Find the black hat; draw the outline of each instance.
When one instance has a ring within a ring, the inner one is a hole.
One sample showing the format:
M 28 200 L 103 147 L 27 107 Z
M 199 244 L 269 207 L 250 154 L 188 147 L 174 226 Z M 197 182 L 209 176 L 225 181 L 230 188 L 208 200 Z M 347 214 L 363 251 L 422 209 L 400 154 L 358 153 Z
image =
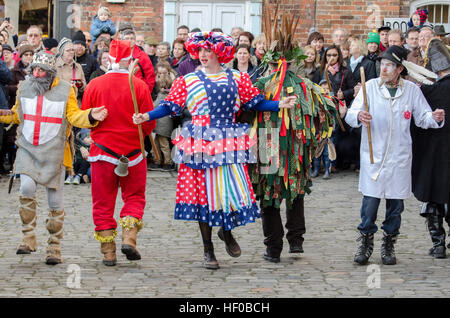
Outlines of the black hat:
M 385 26 L 380 26 L 382 27 L 378 28 L 378 33 L 379 33 L 384 30 L 390 31 L 391 29 L 392 28 L 386 25 L 383 25 Z
M 384 59 L 390 60 L 391 61 L 398 65 L 403 66 L 405 66 L 401 63 L 406 60 L 408 55 L 408 50 L 403 47 L 395 45 L 388 47 L 378 58 L 379 60 Z M 407 75 L 408 73 L 406 67 L 405 67 L 401 74 L 402 75 Z
M 11 46 L 7 44 L 3 44 L 2 47 L 3 52 L 5 50 L 10 51 L 12 54 L 14 51 Z
M 440 71 L 447 70 L 450 66 L 450 54 L 449 50 L 445 44 L 441 40 L 437 38 L 432 38 L 427 46 L 426 57 L 425 59 L 427 68 L 436 73 Z
M 86 39 L 82 31 L 80 30 L 73 35 L 72 39 L 72 43 L 75 44 L 81 44 L 85 46 L 85 47 L 87 46 L 86 41 Z
M 439 36 L 441 36 L 448 35 L 449 33 L 445 31 L 445 29 L 444 25 L 435 25 L 434 28 L 435 34 Z
M 47 38 L 43 40 L 44 47 L 48 50 L 49 50 L 55 47 L 58 47 L 58 41 L 56 39 L 52 38 Z

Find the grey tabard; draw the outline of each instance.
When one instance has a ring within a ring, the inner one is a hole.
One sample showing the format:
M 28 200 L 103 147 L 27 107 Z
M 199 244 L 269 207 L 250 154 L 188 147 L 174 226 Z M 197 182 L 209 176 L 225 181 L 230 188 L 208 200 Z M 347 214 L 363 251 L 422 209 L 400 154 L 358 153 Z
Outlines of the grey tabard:
M 60 183 L 60 175 L 65 172 L 63 163 L 66 139 L 66 132 L 68 125 L 66 117 L 66 108 L 71 86 L 68 82 L 59 79 L 59 83 L 44 94 L 43 111 L 45 111 L 48 104 L 54 102 L 58 103 L 56 109 L 58 113 L 62 115 L 62 122 L 59 128 L 46 135 L 42 134 L 44 140 L 37 145 L 33 145 L 33 140 L 30 140 L 29 127 L 34 127 L 33 123 L 28 120 L 26 124 L 24 120 L 24 107 L 32 107 L 37 108 L 37 103 L 30 100 L 38 97 L 30 87 L 29 81 L 25 79 L 20 86 L 17 96 L 19 104 L 17 110 L 20 121 L 17 131 L 16 145 L 18 146 L 15 164 L 15 173 L 28 175 L 37 183 L 49 188 L 57 189 Z M 24 133 L 24 125 L 31 125 L 27 127 L 28 135 L 28 140 Z M 55 109 L 55 104 L 53 104 L 53 112 Z

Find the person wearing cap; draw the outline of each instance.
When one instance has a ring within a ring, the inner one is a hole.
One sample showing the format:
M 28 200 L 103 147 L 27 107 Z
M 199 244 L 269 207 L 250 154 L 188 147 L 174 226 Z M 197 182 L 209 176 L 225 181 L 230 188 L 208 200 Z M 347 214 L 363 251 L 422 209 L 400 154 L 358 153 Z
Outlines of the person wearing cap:
M 422 85 L 421 89 L 432 110 L 443 108 L 446 115 L 446 121 L 441 129 L 433 130 L 425 130 L 418 127 L 412 126 L 412 190 L 416 199 L 424 203 L 419 214 L 427 219 L 427 225 L 433 246 L 429 251 L 429 255 L 438 258 L 446 258 L 445 234 L 443 224 L 444 217 L 450 227 L 450 213 L 449 209 L 450 201 L 450 125 L 449 121 L 450 107 L 450 56 L 448 48 L 437 38 L 433 38 L 427 46 L 426 58 L 428 59 L 427 68 L 438 75 L 438 80 L 432 85 Z M 450 249 L 450 243 L 446 246 Z
M 79 93 L 83 92 L 87 84 L 82 67 L 79 63 L 75 62 L 75 50 L 71 40 L 67 38 L 62 38 L 57 48 L 58 52 L 56 56 L 56 61 L 55 65 L 57 70 L 57 74 L 59 78 L 71 83 L 73 87 L 78 98 L 81 98 Z
M 367 263 L 373 251 L 374 235 L 378 229 L 375 223 L 380 202 L 383 197 L 386 201 L 386 215 L 382 226 L 383 234 L 381 249 L 382 263 L 386 265 L 396 265 L 396 260 L 394 248 L 401 224 L 401 214 L 404 209 L 403 200 L 411 196 L 411 143 L 410 126 L 413 115 L 415 124 L 423 129 L 443 127 L 445 111 L 441 109 L 432 110 L 417 85 L 400 77 L 408 74 L 413 75 L 419 70 L 427 71 L 417 66 L 413 70 L 406 62 L 408 52 L 405 48 L 394 45 L 390 47 L 380 56 L 381 62 L 381 72 L 380 77 L 366 82 L 367 100 L 369 112 L 365 111 L 363 89 L 360 90 L 346 116 L 345 121 L 352 127 L 363 127 L 360 148 L 360 162 L 359 191 L 363 193 L 362 206 L 360 211 L 361 221 L 358 227 L 361 235 L 359 239 L 361 243 L 354 258 L 355 262 L 362 265 Z M 369 123 L 371 130 L 371 141 L 373 152 L 373 163 L 370 162 L 368 134 L 366 128 Z
M 151 61 L 154 69 L 158 61 L 158 57 L 156 55 L 156 49 L 159 42 L 157 40 L 150 36 L 149 36 L 145 38 L 144 45 L 144 51 L 149 57 Z
M 391 29 L 389 26 L 383 26 L 379 28 L 378 29 L 378 33 L 380 37 L 380 47 L 379 47 L 381 52 L 384 52 L 389 46 L 388 38 L 388 34 Z
M 63 236 L 64 209 L 63 202 L 63 190 L 65 170 L 72 170 L 72 157 L 71 148 L 68 141 L 71 130 L 71 125 L 86 128 L 94 127 L 107 116 L 107 111 L 104 106 L 85 111 L 80 110 L 77 104 L 75 93 L 70 83 L 58 78 L 56 74 L 55 59 L 53 55 L 41 51 L 35 54 L 29 67 L 30 71 L 30 76 L 19 84 L 16 101 L 13 109 L 0 111 L 0 121 L 8 124 L 13 123 L 18 124 L 17 152 L 13 174 L 20 174 L 19 204 L 19 212 L 22 222 L 23 237 L 16 254 L 29 254 L 37 250 L 37 242 L 35 232 L 37 214 L 36 188 L 38 184 L 46 187 L 49 211 L 46 226 L 50 234 L 46 251 L 46 264 L 54 265 L 62 262 L 60 242 Z
M 233 228 L 255 222 L 260 216 L 247 168 L 247 163 L 256 159 L 250 150 L 250 139 L 246 133 L 249 125 L 235 123 L 234 115 L 239 109 L 246 110 L 254 109 L 279 111 L 280 108 L 292 108 L 297 97 L 289 97 L 282 101 L 266 101 L 257 88 L 253 86 L 248 74 L 222 67 L 222 63 L 226 64 L 233 59 L 235 51 L 234 43 L 231 37 L 219 32 L 199 32 L 190 34 L 185 46 L 189 53 L 202 62 L 201 70 L 180 77 L 175 80 L 167 97 L 159 103 L 159 107 L 153 111 L 132 116 L 135 124 L 154 120 L 169 115 L 180 115 L 186 107 L 192 115 L 192 122 L 184 126 L 178 136 L 173 142 L 178 148 L 175 158 L 180 164 L 176 194 L 175 219 L 198 222 L 204 246 L 204 266 L 208 269 L 218 269 L 219 265 L 214 253 L 212 238 L 212 227 L 219 227 L 218 236 L 225 244 L 227 253 L 233 257 L 239 257 L 241 253 L 240 247 L 230 232 Z
M 96 39 L 103 33 L 107 33 L 113 36 L 116 34 L 116 29 L 114 23 L 111 19 L 111 12 L 108 7 L 101 6 L 96 14 L 93 18 L 90 30 L 90 33 L 92 37 L 92 43 L 95 43 Z
M 2 49 L 3 53 L 2 58 L 8 66 L 8 67 L 11 71 L 14 67 L 16 63 L 16 62 L 14 59 L 14 51 L 11 46 L 7 44 L 3 44 L 2 47 Z
M 113 40 L 110 45 L 109 58 L 112 67 L 106 74 L 92 79 L 86 88 L 83 98 L 81 109 L 85 109 L 105 105 L 108 111 L 108 118 L 97 127 L 92 128 L 91 135 L 93 142 L 90 148 L 88 160 L 91 164 L 92 199 L 93 205 L 92 210 L 95 227 L 95 237 L 101 244 L 101 251 L 104 255 L 103 264 L 107 266 L 114 266 L 117 262 L 115 239 L 117 232 L 117 223 L 114 218 L 115 205 L 119 186 L 121 190 L 122 198 L 124 204 L 120 214 L 120 224 L 123 229 L 121 250 L 126 256 L 128 260 L 137 260 L 141 259 L 137 246 L 137 234 L 143 226 L 142 220 L 146 201 L 145 196 L 147 169 L 147 161 L 141 151 L 138 130 L 131 120 L 134 109 L 133 101 L 129 81 L 129 67 L 132 61 L 132 50 L 129 41 L 121 40 Z M 153 109 L 153 104 L 147 84 L 138 77 L 134 75 L 133 80 L 137 106 L 140 112 L 146 112 Z M 119 163 L 121 156 L 128 157 L 128 165 L 125 172 L 116 174 L 115 170 Z M 144 136 L 148 135 L 155 128 L 155 123 L 147 123 L 142 126 Z
M 72 38 L 72 42 L 75 52 L 75 61 L 81 65 L 86 81 L 89 81 L 91 75 L 98 67 L 97 61 L 95 57 L 88 53 L 86 40 L 83 32 L 79 29 Z
M 444 25 L 435 25 L 434 27 L 435 35 L 441 39 L 441 40 L 446 37 L 449 33 L 445 31 L 445 29 Z
M 366 41 L 368 52 L 367 56 L 369 60 L 370 60 L 375 64 L 376 73 L 377 77 L 379 76 L 380 72 L 380 62 L 378 58 L 379 54 L 381 54 L 380 47 L 380 37 L 378 33 L 376 32 L 370 32 L 367 37 Z

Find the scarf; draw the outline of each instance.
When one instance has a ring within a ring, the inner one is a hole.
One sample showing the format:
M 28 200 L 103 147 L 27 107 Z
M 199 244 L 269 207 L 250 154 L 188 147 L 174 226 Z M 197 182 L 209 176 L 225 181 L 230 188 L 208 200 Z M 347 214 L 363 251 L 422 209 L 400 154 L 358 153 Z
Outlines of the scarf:
M 352 72 L 354 72 L 357 65 L 361 62 L 364 57 L 362 54 L 361 56 L 360 56 L 356 59 L 352 56 L 351 55 L 350 62 L 350 66 L 352 70 Z

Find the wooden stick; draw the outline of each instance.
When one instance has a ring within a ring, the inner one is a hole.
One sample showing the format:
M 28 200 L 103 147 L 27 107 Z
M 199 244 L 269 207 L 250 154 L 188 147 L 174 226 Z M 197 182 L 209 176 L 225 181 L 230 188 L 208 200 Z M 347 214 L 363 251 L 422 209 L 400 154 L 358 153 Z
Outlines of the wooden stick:
M 129 75 L 129 81 L 135 114 L 139 114 L 139 109 L 137 103 L 135 91 L 134 87 L 133 78 L 134 75 L 137 71 L 137 67 L 138 59 L 135 59 L 131 65 L 131 67 Z M 142 155 L 145 160 L 145 150 L 143 133 L 141 124 L 139 124 L 138 127 L 139 136 Z M 159 151 L 156 148 L 152 135 L 150 134 L 149 136 L 155 155 L 157 161 L 160 161 Z
M 360 69 L 361 79 L 362 88 L 363 92 L 364 100 L 365 111 L 368 112 L 369 112 L 368 106 L 366 89 L 365 82 L 365 74 L 364 69 L 361 65 Z M 368 123 L 367 126 L 367 130 L 369 146 L 370 159 L 370 163 L 373 164 L 374 163 L 373 154 L 372 141 L 371 134 L 371 130 L 370 123 Z

